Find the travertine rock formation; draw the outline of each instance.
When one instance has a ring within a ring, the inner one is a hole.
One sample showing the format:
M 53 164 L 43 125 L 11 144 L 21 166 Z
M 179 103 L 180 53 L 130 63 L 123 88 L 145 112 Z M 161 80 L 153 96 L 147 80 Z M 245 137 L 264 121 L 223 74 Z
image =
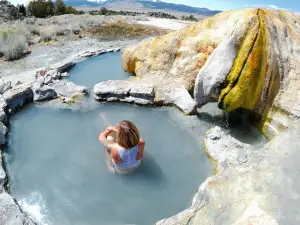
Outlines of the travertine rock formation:
M 123 54 L 122 62 L 124 70 L 134 73 L 143 80 L 159 85 L 183 86 L 190 91 L 194 90 L 194 97 L 199 106 L 211 101 L 218 101 L 219 107 L 228 112 L 242 108 L 252 122 L 258 126 L 266 135 L 272 136 L 290 125 L 290 117 L 300 117 L 300 102 L 296 99 L 300 91 L 300 64 L 300 16 L 291 12 L 260 9 L 245 9 L 247 10 L 230 11 L 219 14 L 183 29 L 168 34 L 164 36 L 144 41 L 137 45 L 126 49 Z

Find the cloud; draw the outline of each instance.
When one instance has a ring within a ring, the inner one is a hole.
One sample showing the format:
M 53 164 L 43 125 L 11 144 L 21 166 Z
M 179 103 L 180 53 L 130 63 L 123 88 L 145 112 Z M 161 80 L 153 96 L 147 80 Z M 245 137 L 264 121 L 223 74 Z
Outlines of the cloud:
M 269 5 L 269 7 L 275 9 L 279 9 L 277 6 L 273 5 Z
M 244 7 L 249 8 L 265 8 L 277 10 L 290 10 L 292 9 L 281 8 L 275 5 L 258 4 L 245 4 Z

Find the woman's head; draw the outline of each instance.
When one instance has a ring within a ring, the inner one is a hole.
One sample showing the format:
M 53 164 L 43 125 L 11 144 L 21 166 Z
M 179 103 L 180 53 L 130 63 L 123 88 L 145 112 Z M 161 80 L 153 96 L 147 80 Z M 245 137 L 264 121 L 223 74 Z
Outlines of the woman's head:
M 131 148 L 138 144 L 140 138 L 138 129 L 137 128 L 132 122 L 125 120 L 120 122 L 117 125 L 118 132 L 117 133 L 117 143 L 121 146 L 127 148 Z

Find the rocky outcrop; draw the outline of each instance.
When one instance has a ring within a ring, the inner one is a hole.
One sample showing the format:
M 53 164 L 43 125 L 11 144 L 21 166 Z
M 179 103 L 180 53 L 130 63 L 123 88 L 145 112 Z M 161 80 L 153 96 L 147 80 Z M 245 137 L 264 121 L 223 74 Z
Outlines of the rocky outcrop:
M 33 100 L 33 93 L 31 87 L 32 86 L 24 85 L 18 85 L 9 90 L 3 94 L 3 98 L 7 106 L 6 106 L 8 111 L 14 111 L 24 105 L 25 103 L 30 102 Z
M 298 224 L 300 219 L 297 215 L 299 214 L 299 209 L 294 207 L 299 204 L 299 197 L 298 192 L 300 183 L 297 178 L 299 171 L 295 157 L 298 158 L 300 154 L 298 150 L 300 133 L 298 128 L 293 129 L 274 138 L 271 142 L 260 148 L 254 147 L 237 140 L 226 131 L 216 127 L 207 132 L 203 143 L 209 157 L 213 160 L 215 168 L 215 174 L 207 179 L 200 187 L 192 202 L 192 206 L 188 209 L 170 218 L 159 221 L 157 224 L 161 225 L 182 224 L 188 224 L 192 225 L 205 224 L 213 225 L 214 224 L 231 225 L 266 224 L 270 225 L 285 224 Z
M 218 101 L 219 107 L 229 112 L 239 109 L 243 109 L 248 118 L 268 136 L 272 136 L 290 125 L 291 117 L 300 117 L 300 103 L 294 100 L 299 93 L 300 54 L 298 49 L 300 37 L 300 16 L 291 12 L 260 9 L 247 9 L 243 10 L 224 12 L 180 30 L 168 34 L 164 36 L 141 42 L 140 44 L 125 49 L 122 59 L 123 67 L 126 71 L 135 73 L 141 80 L 159 85 L 177 87 L 182 85 L 190 91 L 194 90 L 194 97 L 198 106 L 205 104 L 210 101 Z
M 23 212 L 20 207 L 16 202 L 8 193 L 4 192 L 0 193 L 0 224 L 11 225 L 21 224 L 24 225 L 35 225 L 35 224 L 30 218 L 30 217 Z
M 171 88 L 167 87 L 165 88 L 161 87 L 157 88 L 153 85 L 139 82 L 134 82 L 119 80 L 108 80 L 95 85 L 93 92 L 94 92 L 94 99 L 102 101 L 118 101 L 138 104 L 143 105 L 168 105 L 175 106 L 185 113 L 189 115 L 195 113 L 196 104 L 188 92 L 185 88 Z

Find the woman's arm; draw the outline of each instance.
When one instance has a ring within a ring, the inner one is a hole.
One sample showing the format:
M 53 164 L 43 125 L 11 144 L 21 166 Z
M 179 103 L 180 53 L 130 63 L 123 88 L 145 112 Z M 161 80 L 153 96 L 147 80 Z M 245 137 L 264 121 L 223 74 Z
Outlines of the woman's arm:
M 117 132 L 117 129 L 114 127 L 110 127 L 112 126 L 108 127 L 107 127 L 105 131 L 104 131 L 99 135 L 99 139 L 102 144 L 108 149 L 108 152 L 113 160 L 117 163 L 122 163 L 122 161 L 119 156 L 118 151 L 115 145 L 116 144 L 113 144 L 109 143 L 107 139 L 108 135 L 112 132 Z
M 110 126 L 106 128 L 106 130 L 101 133 L 100 132 L 99 138 L 100 142 L 107 148 L 109 147 L 109 144 L 107 140 L 108 135 L 113 132 L 117 132 L 117 129 L 114 127 Z
M 141 160 L 143 157 L 144 150 L 145 142 L 141 137 L 138 144 L 138 154 L 136 160 Z

